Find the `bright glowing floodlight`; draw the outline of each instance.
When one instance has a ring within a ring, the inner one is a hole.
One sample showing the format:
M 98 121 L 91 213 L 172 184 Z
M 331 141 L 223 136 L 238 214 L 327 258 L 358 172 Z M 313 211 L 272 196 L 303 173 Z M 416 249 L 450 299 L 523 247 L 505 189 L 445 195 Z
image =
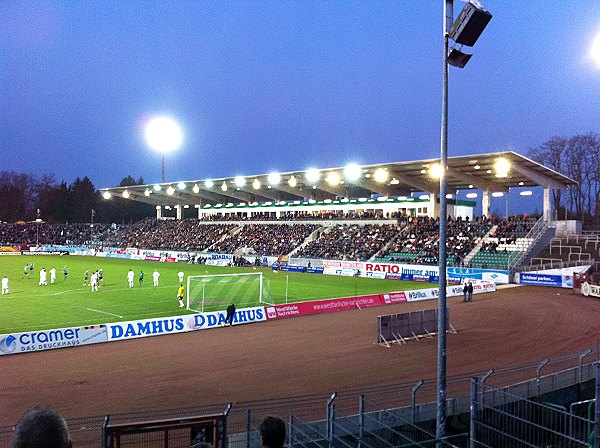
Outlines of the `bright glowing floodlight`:
M 319 181 L 320 177 L 320 172 L 318 169 L 312 168 L 308 170 L 307 171 L 305 175 L 306 179 L 311 183 L 315 183 Z
M 157 184 L 155 184 L 153 188 L 154 188 L 155 191 L 159 191 L 161 190 L 161 186 Z
M 237 176 L 236 178 L 235 176 L 234 182 L 237 187 L 243 187 L 246 183 L 246 181 L 244 177 L 242 176 Z
M 221 190 L 225 192 L 225 190 L 226 192 L 228 188 L 226 183 L 225 181 L 222 183 Z
M 438 163 L 434 164 L 433 164 L 429 170 L 429 175 L 433 178 L 439 179 L 442 175 L 442 168 L 440 164 Z
M 160 116 L 152 119 L 145 125 L 145 138 L 149 147 L 162 153 L 173 151 L 181 145 L 183 139 L 183 135 L 180 127 L 172 118 L 165 116 Z
M 334 186 L 339 184 L 340 180 L 340 176 L 338 173 L 334 172 L 330 172 L 326 177 L 325 180 L 329 185 Z
M 494 197 L 503 197 L 504 195 L 504 193 L 502 192 L 493 192 L 491 196 Z
M 510 163 L 507 159 L 503 158 L 498 158 L 495 163 L 496 177 L 507 177 L 509 169 L 510 169 Z
M 200 189 L 198 185 L 196 183 L 193 187 L 193 192 L 197 194 L 198 192 L 199 194 Z
M 297 183 L 297 182 L 296 178 L 292 175 L 289 179 L 288 182 L 289 186 L 293 188 L 296 187 Z
M 186 188 L 186 184 L 183 182 L 179 182 L 178 184 L 178 188 L 182 190 Z
M 107 200 L 111 198 L 111 193 L 107 191 L 106 190 L 103 194 L 104 199 L 106 199 Z
M 147 197 L 149 197 L 151 193 L 151 190 L 149 189 L 145 189 L 144 194 Z
M 381 183 L 385 183 L 388 178 L 388 173 L 385 169 L 381 168 L 379 168 L 375 171 L 374 176 L 374 178 L 376 182 Z
M 206 188 L 212 188 L 214 186 L 214 182 L 211 180 L 207 180 L 205 183 Z
M 256 190 L 260 189 L 261 185 L 260 181 L 257 179 L 255 179 L 252 184 L 254 189 Z
M 128 191 L 127 190 L 123 191 L 122 196 L 122 197 L 127 199 L 128 197 L 129 199 L 130 195 Z
M 600 32 L 594 40 L 592 45 L 590 49 L 590 55 L 592 59 L 598 67 L 599 69 L 600 67 Z
M 175 191 L 175 189 L 171 186 L 170 185 L 167 189 L 167 194 L 169 195 L 173 195 Z
M 478 196 L 478 194 L 476 193 L 468 193 L 467 192 L 466 197 L 470 199 L 477 198 Z
M 275 173 L 270 173 L 268 176 L 268 180 L 271 185 L 278 185 L 281 181 L 281 175 L 278 173 L 277 173 L 273 172 Z
M 358 180 L 361 176 L 362 172 L 361 167 L 356 164 L 348 164 L 344 169 L 344 175 L 348 181 L 354 181 Z

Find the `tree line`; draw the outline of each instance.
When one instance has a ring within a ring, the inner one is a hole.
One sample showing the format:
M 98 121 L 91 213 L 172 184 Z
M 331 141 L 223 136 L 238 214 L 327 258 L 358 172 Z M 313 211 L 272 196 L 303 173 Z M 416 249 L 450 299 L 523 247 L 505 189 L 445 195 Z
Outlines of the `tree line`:
M 23 221 L 30 222 L 38 219 L 51 223 L 126 223 L 135 222 L 154 213 L 154 207 L 150 205 L 115 197 L 109 201 L 103 199 L 100 193 L 86 175 L 82 178 L 77 177 L 69 186 L 64 180 L 59 183 L 50 175 L 39 177 L 29 174 L 5 171 L 0 173 L 0 221 L 11 222 Z M 128 186 L 145 184 L 143 178 L 135 179 L 130 175 L 120 181 L 119 186 Z
M 600 136 L 591 132 L 586 134 L 580 134 L 569 137 L 554 136 L 539 146 L 528 149 L 528 157 L 574 180 L 578 184 L 569 186 L 566 190 L 553 190 L 553 196 L 554 208 L 557 212 L 559 219 L 575 219 L 582 220 L 586 226 L 592 225 L 596 226 L 600 224 Z

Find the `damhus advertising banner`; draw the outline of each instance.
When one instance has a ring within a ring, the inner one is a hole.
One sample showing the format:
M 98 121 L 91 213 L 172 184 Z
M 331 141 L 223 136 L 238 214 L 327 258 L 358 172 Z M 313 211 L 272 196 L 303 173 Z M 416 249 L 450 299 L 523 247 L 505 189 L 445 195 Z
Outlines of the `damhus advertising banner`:
M 107 329 L 105 325 L 98 325 L 94 326 L 77 327 L 58 329 L 8 334 L 0 335 L 0 355 L 23 353 L 53 349 L 106 342 L 107 340 Z

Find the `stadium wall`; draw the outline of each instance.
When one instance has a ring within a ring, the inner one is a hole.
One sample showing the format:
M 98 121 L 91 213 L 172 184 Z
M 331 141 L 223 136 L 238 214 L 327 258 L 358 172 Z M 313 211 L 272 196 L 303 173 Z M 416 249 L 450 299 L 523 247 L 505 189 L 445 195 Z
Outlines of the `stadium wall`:
M 24 353 L 145 337 L 156 336 L 217 328 L 225 325 L 226 311 L 215 311 L 202 313 L 103 324 L 0 335 L 0 355 L 6 355 Z M 235 312 L 233 325 L 238 325 L 269 321 L 277 319 L 397 303 L 434 299 L 438 298 L 438 288 L 426 288 L 426 289 L 315 301 L 300 302 L 291 304 L 255 307 L 240 309 Z M 496 287 L 493 282 L 475 282 L 474 287 L 474 294 L 495 291 Z M 447 286 L 447 297 L 462 295 L 462 286 Z

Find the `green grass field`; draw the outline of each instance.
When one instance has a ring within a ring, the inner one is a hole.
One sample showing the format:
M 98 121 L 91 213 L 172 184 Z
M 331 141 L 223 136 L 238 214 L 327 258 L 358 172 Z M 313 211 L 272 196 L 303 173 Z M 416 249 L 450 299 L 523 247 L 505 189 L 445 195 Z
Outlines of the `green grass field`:
M 1 256 L 0 261 L 0 277 L 8 276 L 10 293 L 0 297 L 0 334 L 36 330 L 96 324 L 184 314 L 189 312 L 178 307 L 176 295 L 179 284 L 177 272 L 182 271 L 187 275 L 207 275 L 249 272 L 258 272 L 252 268 L 247 269 L 219 267 L 178 263 L 164 263 L 77 256 Z M 423 288 L 424 284 L 401 281 L 282 272 L 274 272 L 267 268 L 261 269 L 268 287 L 270 303 L 286 303 L 286 280 L 289 302 L 344 297 Z M 101 267 L 104 272 L 104 280 L 98 292 L 91 293 L 91 287 L 83 285 L 84 271 L 89 268 L 90 274 Z M 226 308 L 226 303 L 234 302 L 238 308 L 259 305 L 256 300 L 233 297 L 205 306 L 205 311 Z M 39 286 L 39 272 L 44 266 L 48 272 L 53 267 L 57 270 L 56 282 L 52 285 L 48 274 L 48 286 Z M 34 261 L 34 271 L 29 278 L 23 278 L 23 267 L 30 261 Z M 135 274 L 135 287 L 130 289 L 127 282 L 127 272 L 132 268 Z M 152 274 L 155 269 L 160 272 L 160 286 L 155 288 L 152 284 Z M 145 273 L 144 283 L 140 286 L 138 281 L 140 269 Z M 64 280 L 62 270 L 64 266 L 68 266 L 69 276 Z

